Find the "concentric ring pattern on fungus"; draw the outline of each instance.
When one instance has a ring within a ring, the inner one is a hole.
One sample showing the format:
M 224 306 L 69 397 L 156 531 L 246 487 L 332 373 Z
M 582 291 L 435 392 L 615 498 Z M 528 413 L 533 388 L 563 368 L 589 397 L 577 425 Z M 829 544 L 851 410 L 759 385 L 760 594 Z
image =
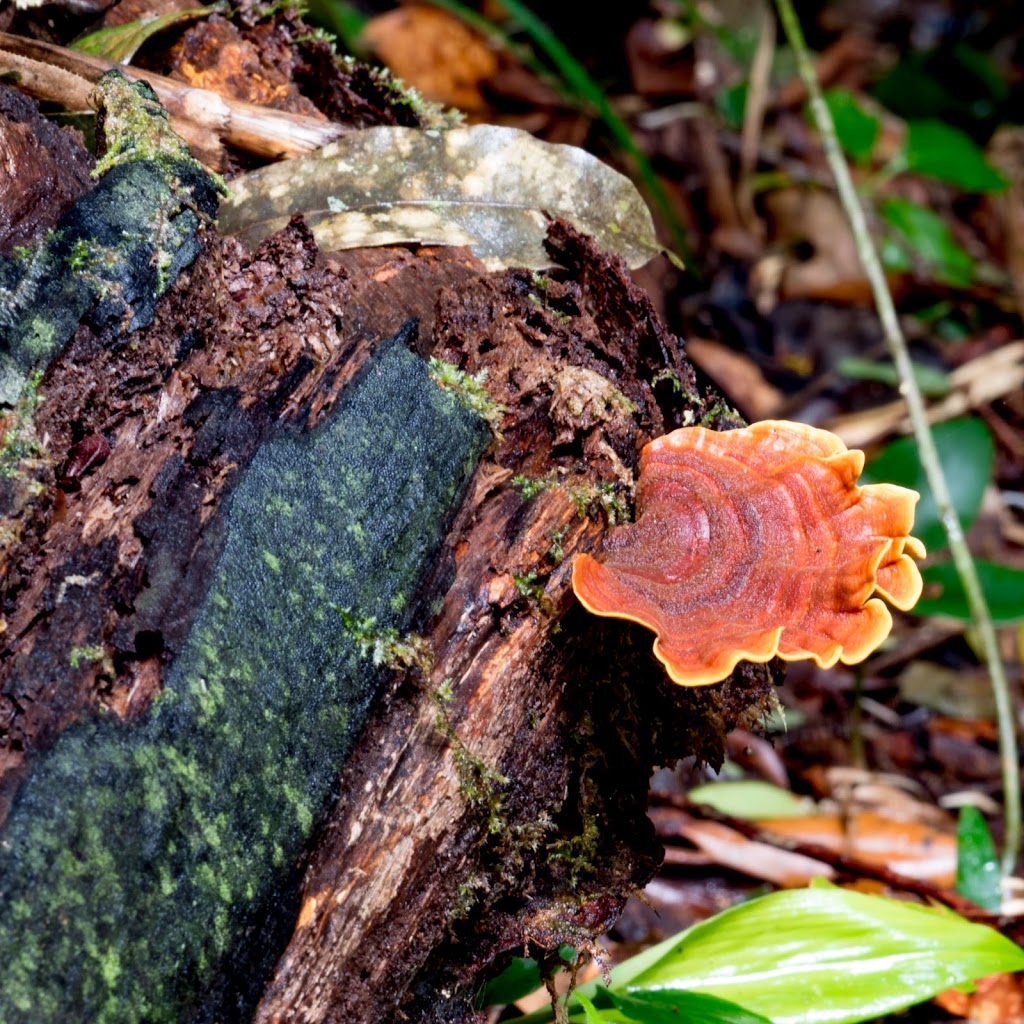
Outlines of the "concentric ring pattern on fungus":
M 813 658 L 822 667 L 861 661 L 887 637 L 893 620 L 881 596 L 903 611 L 914 606 L 923 586 L 914 558 L 924 558 L 924 546 L 910 535 L 918 493 L 892 484 L 856 485 L 865 457 L 827 431 L 787 421 L 765 421 L 735 431 L 717 432 L 697 427 L 679 429 L 648 444 L 641 454 L 634 523 L 613 529 L 606 537 L 602 561 L 580 554 L 573 566 L 573 586 L 578 599 L 592 613 L 637 621 L 657 633 L 654 650 L 676 684 L 703 685 L 726 679 L 740 660 L 764 662 L 777 655 L 790 660 Z

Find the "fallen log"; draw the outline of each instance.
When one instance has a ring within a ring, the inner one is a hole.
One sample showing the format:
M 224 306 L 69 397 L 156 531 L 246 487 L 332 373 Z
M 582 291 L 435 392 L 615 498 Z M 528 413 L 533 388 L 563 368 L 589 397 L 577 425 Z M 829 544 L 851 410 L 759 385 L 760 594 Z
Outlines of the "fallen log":
M 686 755 L 718 763 L 727 728 L 758 718 L 768 697 L 768 670 L 746 665 L 724 686 L 687 691 L 667 684 L 644 631 L 584 615 L 568 585 L 574 553 L 597 548 L 608 522 L 629 515 L 636 458 L 645 441 L 687 422 L 724 426 L 737 421 L 715 396 L 700 393 L 682 350 L 620 263 L 562 221 L 550 227 L 554 272 L 487 271 L 465 250 L 404 247 L 321 254 L 299 218 L 254 251 L 197 223 L 193 259 L 151 304 L 151 320 L 87 316 L 5 417 L 5 508 L 0 726 L 0 953 L 6 965 L 0 1017 L 13 1021 L 348 1021 L 468 1019 L 483 972 L 511 952 L 570 944 L 589 950 L 661 859 L 644 807 L 650 768 Z

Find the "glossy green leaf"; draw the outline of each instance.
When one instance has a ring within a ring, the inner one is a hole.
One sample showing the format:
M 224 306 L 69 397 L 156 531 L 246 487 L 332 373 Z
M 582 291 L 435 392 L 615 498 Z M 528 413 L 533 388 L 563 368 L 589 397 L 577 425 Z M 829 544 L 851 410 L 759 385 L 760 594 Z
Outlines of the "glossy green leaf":
M 923 206 L 900 197 L 889 197 L 882 202 L 880 208 L 883 219 L 896 231 L 897 237 L 889 241 L 907 246 L 911 255 L 933 272 L 938 280 L 955 287 L 968 287 L 974 278 L 974 264 L 972 258 L 955 240 L 946 222 L 940 217 Z M 894 263 L 890 252 L 886 257 L 890 266 Z
M 994 446 L 987 427 L 980 419 L 964 418 L 936 425 L 932 430 L 955 508 L 965 529 L 969 528 L 977 516 L 985 489 L 993 476 Z M 936 553 L 948 545 L 936 505 L 919 460 L 916 441 L 911 438 L 901 438 L 889 444 L 866 468 L 862 478 L 864 483 L 885 482 L 899 484 L 920 492 L 921 499 L 916 508 L 913 535 L 921 540 L 930 553 Z
M 899 374 L 895 366 L 889 361 L 881 362 L 853 356 L 840 359 L 836 366 L 836 371 L 843 376 L 854 379 L 879 381 L 897 387 L 900 382 Z M 915 379 L 922 393 L 927 397 L 944 397 L 952 389 L 948 375 L 942 370 L 915 362 L 912 366 Z
M 82 37 L 71 44 L 71 49 L 106 59 L 114 63 L 128 63 L 140 47 L 151 37 L 173 25 L 223 12 L 228 6 L 223 3 L 216 3 L 209 6 L 170 11 L 160 15 L 149 15 L 128 23 L 99 30 Z
M 849 156 L 858 162 L 864 162 L 872 153 L 880 131 L 880 122 L 878 117 L 864 110 L 849 90 L 838 88 L 827 90 L 823 97 L 832 117 L 840 144 Z
M 523 131 L 489 124 L 441 131 L 382 126 L 356 131 L 312 154 L 256 170 L 231 180 L 231 195 L 220 205 L 219 230 L 256 243 L 286 225 L 293 214 L 301 212 L 323 250 L 409 243 L 467 245 L 491 270 L 520 265 L 540 269 L 553 263 L 543 246 L 550 217 L 563 217 L 596 239 L 602 248 L 620 255 L 634 268 L 660 253 L 650 212 L 631 181 L 581 148 L 544 142 Z
M 505 969 L 497 976 L 487 983 L 480 999 L 480 1006 L 508 1005 L 539 988 L 542 984 L 539 968 L 536 960 L 531 957 L 514 957 Z
M 994 623 L 1005 624 L 1024 621 L 1024 570 L 975 559 L 976 568 Z M 921 570 L 924 583 L 924 591 L 913 612 L 921 616 L 940 615 L 967 621 L 971 618 L 965 594 L 953 562 L 947 562 L 925 567 Z
M 586 1024 L 629 1024 L 629 1019 L 619 1014 L 612 1016 L 601 1012 L 584 996 L 580 996 L 577 1001 L 583 1008 L 584 1012 L 583 1019 Z
M 775 1024 L 851 1024 L 905 1008 L 950 987 L 961 986 L 987 974 L 1024 969 L 1024 951 L 992 929 L 969 922 L 951 912 L 830 887 L 778 892 L 733 908 L 640 955 L 642 969 L 613 972 L 613 990 L 635 994 L 646 991 L 699 991 L 716 995 L 769 1018 Z
M 585 1011 L 583 1015 L 572 1013 L 570 1020 L 590 1024 L 593 1019 L 624 1024 L 772 1024 L 765 1017 L 722 999 L 703 993 L 662 991 L 622 993 L 599 988 L 592 1003 L 585 995 L 579 1001 Z M 586 1006 L 602 1016 L 594 1018 L 586 1016 Z
M 709 806 L 721 813 L 737 818 L 750 820 L 773 818 L 806 816 L 815 812 L 814 801 L 760 780 L 742 780 L 738 781 L 714 782 L 692 788 L 687 795 L 692 803 Z
M 963 132 L 940 121 L 930 120 L 909 121 L 904 146 L 905 161 L 908 169 L 954 185 L 966 191 L 975 192 L 1002 191 L 1006 186 L 1005 180 L 987 161 L 982 150 Z
M 1000 864 L 988 826 L 980 811 L 975 807 L 966 804 L 960 811 L 957 835 L 957 869 L 956 892 L 987 910 L 996 911 L 1001 907 Z

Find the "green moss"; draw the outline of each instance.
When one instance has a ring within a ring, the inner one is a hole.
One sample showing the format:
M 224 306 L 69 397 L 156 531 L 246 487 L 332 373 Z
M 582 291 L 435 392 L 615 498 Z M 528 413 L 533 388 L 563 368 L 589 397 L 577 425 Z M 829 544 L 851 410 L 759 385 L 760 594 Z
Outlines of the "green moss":
M 548 556 L 553 563 L 559 565 L 564 558 L 564 549 L 562 543 L 568 530 L 568 525 L 559 529 L 552 529 L 546 536 L 550 542 L 550 546 L 548 550 Z
M 510 780 L 479 756 L 471 752 L 459 736 L 448 715 L 448 707 L 453 699 L 452 681 L 448 678 L 431 691 L 430 696 L 437 709 L 435 727 L 448 741 L 452 748 L 453 762 L 460 781 L 460 791 L 467 802 L 481 817 L 485 824 L 485 835 L 492 836 L 503 834 L 507 828 L 502 789 Z
M 661 382 L 666 381 L 670 383 L 673 392 L 677 394 L 681 394 L 683 390 L 681 382 L 675 370 L 671 368 L 663 368 L 654 375 L 651 380 L 652 387 L 656 387 Z
M 374 666 L 385 666 L 394 670 L 415 668 L 424 676 L 429 675 L 433 661 L 433 653 L 425 639 L 415 634 L 401 634 L 396 628 L 378 625 L 376 616 L 358 617 L 348 608 L 337 609 L 341 627 L 357 644 L 362 656 L 370 658 Z M 393 600 L 389 602 L 392 612 L 400 611 L 404 604 L 404 598 L 395 609 Z
M 389 607 L 392 593 L 413 593 L 440 540 L 440 525 L 490 436 L 483 424 L 430 382 L 424 364 L 395 344 L 347 392 L 328 422 L 307 435 L 286 432 L 262 446 L 231 497 L 223 552 L 190 634 L 166 677 L 166 689 L 144 720 L 134 725 L 97 720 L 73 726 L 36 760 L 12 807 L 0 841 L 0 1019 L 6 1024 L 54 1024 L 87 1020 L 96 1024 L 179 1024 L 199 1008 L 216 1015 L 203 988 L 215 978 L 268 969 L 269 964 L 231 963 L 235 944 L 270 907 L 276 887 L 292 872 L 379 686 L 381 671 L 368 666 L 360 644 L 332 613 L 320 627 L 311 625 L 323 605 L 350 608 L 355 619 L 402 632 L 414 609 L 398 614 Z M 272 494 L 296 510 L 293 518 L 265 514 Z M 343 526 L 355 520 L 365 527 L 358 539 Z M 388 437 L 403 437 L 404 444 L 380 444 Z M 226 1011 L 217 1019 L 242 1019 Z
M 520 474 L 511 478 L 511 483 L 520 493 L 521 499 L 525 502 L 530 500 L 538 494 L 555 486 L 557 482 L 553 477 L 544 477 L 536 478 Z
M 582 830 L 579 834 L 559 839 L 547 846 L 548 860 L 565 863 L 567 870 L 567 878 L 570 889 L 575 890 L 580 880 L 587 875 L 592 875 L 596 869 L 597 855 L 600 842 L 600 832 L 596 817 L 592 814 L 587 814 L 584 819 Z
M 106 657 L 106 648 L 101 644 L 96 645 L 76 646 L 71 649 L 69 653 L 69 663 L 72 669 L 78 669 L 82 664 L 89 663 L 101 662 Z
M 11 478 L 20 475 L 26 467 L 26 463 L 33 462 L 42 455 L 42 446 L 34 425 L 34 415 L 43 399 L 39 389 L 42 373 L 38 371 L 29 375 L 24 382 L 15 404 L 7 419 L 0 442 L 0 477 Z
M 531 292 L 527 296 L 528 301 L 550 315 L 558 322 L 563 324 L 571 321 L 573 317 L 554 308 L 546 298 L 537 295 Z
M 101 177 L 117 166 L 134 161 L 166 163 L 171 171 L 176 167 L 189 166 L 203 174 L 210 173 L 193 157 L 187 144 L 172 129 L 169 118 L 151 86 L 140 80 L 129 81 L 119 71 L 110 71 L 98 78 L 94 95 L 101 117 L 105 151 L 91 173 L 93 177 Z M 221 194 L 227 195 L 227 188 L 220 175 L 210 174 Z
M 449 918 L 453 922 L 468 918 L 472 911 L 489 887 L 488 880 L 484 875 L 472 874 L 457 888 L 454 899 L 449 909 Z
M 432 378 L 440 387 L 451 390 L 466 407 L 484 419 L 496 433 L 499 432 L 507 408 L 494 400 L 484 386 L 487 371 L 483 370 L 475 375 L 466 374 L 455 366 L 431 356 L 428 364 Z
M 709 428 L 717 428 L 724 422 L 731 425 L 742 426 L 745 422 L 738 412 L 722 399 L 712 405 L 700 418 L 697 425 Z
M 575 487 L 569 490 L 569 496 L 580 518 L 587 518 L 595 508 L 603 511 L 610 527 L 629 521 L 629 512 L 623 500 L 619 497 L 615 484 L 610 482 L 600 482 L 595 484 Z
M 535 568 L 523 574 L 513 573 L 513 582 L 520 597 L 533 604 L 542 612 L 548 615 L 552 613 L 552 607 L 546 593 L 544 584 L 538 581 L 538 572 Z
M 371 68 L 370 73 L 371 79 L 388 94 L 389 100 L 397 105 L 410 107 L 420 126 L 426 130 L 443 131 L 460 125 L 463 121 L 463 113 L 454 108 L 446 110 L 438 103 L 425 100 L 416 88 L 408 85 L 396 77 L 386 68 Z M 351 63 L 353 59 L 342 57 L 339 63 L 343 66 L 347 63 Z

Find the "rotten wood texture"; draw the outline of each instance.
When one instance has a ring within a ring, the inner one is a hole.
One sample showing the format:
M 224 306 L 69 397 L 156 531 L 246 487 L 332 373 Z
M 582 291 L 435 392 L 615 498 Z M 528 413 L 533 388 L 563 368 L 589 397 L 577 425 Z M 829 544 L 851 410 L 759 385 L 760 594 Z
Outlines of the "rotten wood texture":
M 412 315 L 422 318 L 421 347 L 487 378 L 492 397 L 508 406 L 501 440 L 479 467 L 427 590 L 444 602 L 425 632 L 435 657 L 429 680 L 405 679 L 376 712 L 339 783 L 341 798 L 317 842 L 294 932 L 255 1015 L 260 1021 L 366 1021 L 437 1012 L 454 990 L 449 1016 L 467 1015 L 476 974 L 504 954 L 532 946 L 549 949 L 565 941 L 588 948 L 656 868 L 660 853 L 644 812 L 651 765 L 690 754 L 717 763 L 728 726 L 755 717 L 763 706 L 766 673 L 751 665 L 734 685 L 692 692 L 670 687 L 651 656 L 645 632 L 585 616 L 573 603 L 569 581 L 572 554 L 597 547 L 607 517 L 627 508 L 638 451 L 650 437 L 709 410 L 679 349 L 621 266 L 561 224 L 552 227 L 564 280 L 515 271 L 489 275 L 459 250 L 372 250 L 320 256 L 300 222 L 250 256 L 233 241 L 214 242 L 161 305 L 144 344 L 109 346 L 83 328 L 45 377 L 36 429 L 49 440 L 45 495 L 26 515 L 19 541 L 6 552 L 2 779 L 6 803 L 15 794 L 26 761 L 76 719 L 102 710 L 130 720 L 143 717 L 183 639 L 216 546 L 215 510 L 270 423 L 283 416 L 317 420 L 376 343 Z M 66 494 L 54 485 L 58 467 L 100 435 L 111 451 L 78 474 L 79 491 Z M 108 656 L 67 671 L 69 650 L 99 635 Z M 525 501 L 520 476 L 542 488 Z
M 0 681 L 0 820 L 17 788 L 23 762 L 82 715 L 110 712 L 125 720 L 144 714 L 187 630 L 217 546 L 216 532 L 205 529 L 237 474 L 278 417 L 322 418 L 378 342 L 413 317 L 429 321 L 438 283 L 463 281 L 480 266 L 465 251 L 444 250 L 414 258 L 406 251 L 366 250 L 319 263 L 312 236 L 300 223 L 251 254 L 229 240 L 213 242 L 200 260 L 180 277 L 144 338 L 115 344 L 83 327 L 45 374 L 35 432 L 46 439 L 48 457 L 36 468 L 44 494 L 24 512 L 0 549 L 5 629 Z M 110 450 L 105 462 L 93 466 L 74 495 L 57 488 L 59 471 L 86 438 L 102 436 Z M 108 656 L 68 670 L 68 651 L 95 644 L 105 643 Z M 227 404 L 210 400 L 213 395 L 229 396 Z
M 629 483 L 641 446 L 691 413 L 708 413 L 680 349 L 617 260 L 607 258 L 565 224 L 554 224 L 551 241 L 571 273 L 542 286 L 527 272 L 486 275 L 440 294 L 435 321 L 436 354 L 474 374 L 486 369 L 489 392 L 509 407 L 500 441 L 480 466 L 447 543 L 446 559 L 455 569 L 440 612 L 426 634 L 435 658 L 428 685 L 405 686 L 377 711 L 342 776 L 341 795 L 307 875 L 296 930 L 254 1019 L 261 1022 L 460 1019 L 469 1014 L 475 974 L 504 953 L 570 944 L 589 949 L 661 860 L 644 810 L 651 767 L 685 755 L 719 763 L 727 728 L 760 715 L 766 695 L 766 670 L 748 665 L 727 686 L 691 691 L 670 687 L 651 656 L 645 631 L 588 617 L 574 604 L 570 583 L 572 553 L 597 547 L 611 502 L 629 503 Z M 650 381 L 671 369 L 682 390 L 669 386 L 660 404 Z M 547 485 L 527 501 L 512 480 L 521 476 Z M 450 685 L 452 700 L 439 712 L 437 692 Z M 453 737 L 438 728 L 438 713 L 446 715 Z
M 0 252 L 10 252 L 14 247 L 32 242 L 90 187 L 89 175 L 93 162 L 83 148 L 78 133 L 70 129 L 59 129 L 41 115 L 33 102 L 7 86 L 0 86 L 0 156 L 5 172 L 0 178 Z

